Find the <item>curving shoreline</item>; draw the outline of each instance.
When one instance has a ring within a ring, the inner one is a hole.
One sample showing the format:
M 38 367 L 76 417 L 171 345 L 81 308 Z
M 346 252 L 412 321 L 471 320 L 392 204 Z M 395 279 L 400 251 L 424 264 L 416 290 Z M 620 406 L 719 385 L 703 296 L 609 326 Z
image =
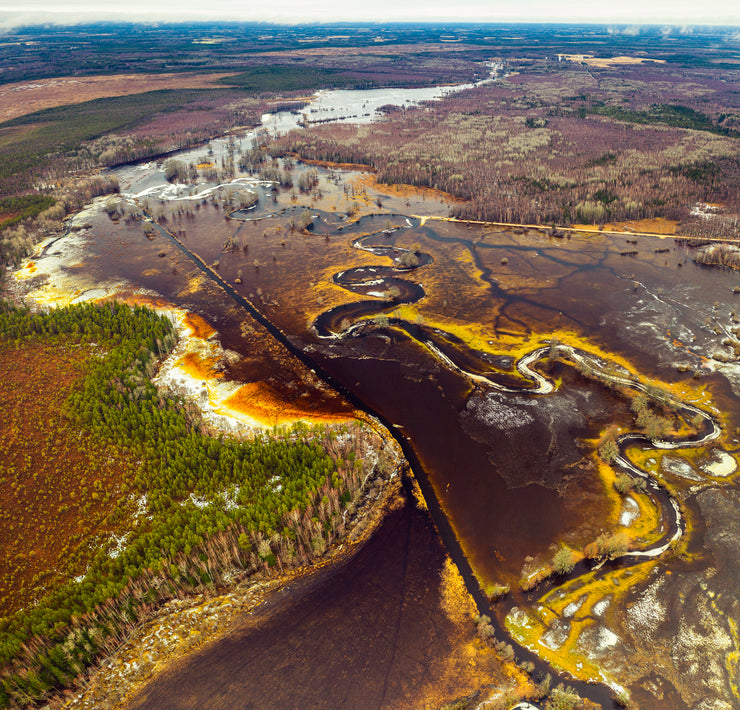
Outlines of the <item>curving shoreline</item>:
M 291 583 L 310 578 L 324 570 L 345 562 L 357 553 L 379 526 L 387 512 L 398 504 L 406 462 L 391 437 L 383 437 L 395 456 L 395 467 L 384 477 L 380 471 L 365 480 L 354 507 L 353 516 L 343 537 L 339 538 L 325 553 L 304 566 L 281 572 L 266 573 L 262 570 L 254 574 L 234 569 L 233 588 L 195 593 L 171 600 L 139 623 L 127 640 L 111 654 L 101 659 L 80 690 L 70 698 L 68 692 L 49 699 L 44 707 L 51 709 L 97 710 L 102 707 L 123 706 L 152 679 L 188 654 L 200 649 L 224 636 L 231 626 L 246 615 L 255 612 L 281 590 L 286 590 Z

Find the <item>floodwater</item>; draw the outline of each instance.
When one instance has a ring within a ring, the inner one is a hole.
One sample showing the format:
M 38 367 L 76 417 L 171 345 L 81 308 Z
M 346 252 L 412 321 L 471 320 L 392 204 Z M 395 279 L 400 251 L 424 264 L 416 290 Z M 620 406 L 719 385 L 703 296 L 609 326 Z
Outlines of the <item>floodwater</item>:
M 388 515 L 381 528 L 351 561 L 316 572 L 279 593 L 220 641 L 193 655 L 151 683 L 133 701 L 128 707 L 168 709 L 199 708 L 382 708 L 435 707 L 459 693 L 460 679 L 497 678 L 497 664 L 491 660 L 472 670 L 460 647 L 460 637 L 471 634 L 472 620 L 463 631 L 444 612 L 441 605 L 441 576 L 446 557 L 430 519 L 408 501 Z
M 532 364 L 539 378 L 553 386 L 552 394 L 537 394 L 533 378 L 515 367 L 521 357 L 555 340 L 582 347 L 596 357 L 681 393 L 703 410 L 722 417 L 725 433 L 720 445 L 730 450 L 738 445 L 740 370 L 728 356 L 738 323 L 734 273 L 695 265 L 687 248 L 672 240 L 575 233 L 555 237 L 536 230 L 505 231 L 419 217 L 401 199 L 382 195 L 382 201 L 350 171 L 318 169 L 320 194 L 275 189 L 246 174 L 227 186 L 204 185 L 176 188 L 165 182 L 161 168 L 153 164 L 117 170 L 124 195 L 149 210 L 158 209 L 162 230 L 147 239 L 138 220 L 112 221 L 100 211 L 88 215 L 89 228 L 69 237 L 75 256 L 64 262 L 65 240 L 49 247 L 45 258 L 61 260 L 57 271 L 84 296 L 107 291 L 160 299 L 201 316 L 217 331 L 222 348 L 231 353 L 222 375 L 243 383 L 267 378 L 276 395 L 293 400 L 298 392 L 315 412 L 347 413 L 346 405 L 301 383 L 311 365 L 356 405 L 380 416 L 404 447 L 425 492 L 434 499 L 433 512 L 446 549 L 469 566 L 481 587 L 502 583 L 516 589 L 525 573 L 545 564 L 563 543 L 576 550 L 619 527 L 622 506 L 598 468 L 594 445 L 608 425 L 635 426 L 625 396 L 562 362 Z M 408 707 L 453 653 L 459 628 L 440 623 L 436 597 L 444 550 L 428 516 L 407 501 L 387 518 L 365 548 L 343 567 L 313 575 L 240 629 L 155 681 L 134 703 L 134 707 Z M 302 370 L 283 352 L 261 361 L 250 356 L 256 326 L 246 307 L 254 309 L 304 361 Z M 390 102 L 389 93 L 362 92 L 364 106 L 353 106 L 327 91 L 308 110 L 308 119 L 335 117 L 338 105 L 359 113 Z M 234 214 L 208 197 L 233 189 L 254 191 L 260 200 L 254 209 Z M 313 225 L 307 233 L 291 227 L 291 221 L 308 213 Z M 229 149 L 229 141 L 213 142 L 215 160 Z M 288 114 L 269 119 L 276 126 L 297 118 Z M 196 160 L 204 151 L 197 148 L 182 160 Z M 651 701 L 641 695 L 641 707 L 661 707 Z M 735 487 L 732 476 L 716 486 Z M 451 696 L 466 689 L 449 685 Z
M 394 89 L 390 88 L 363 90 L 322 90 L 317 92 L 308 106 L 294 113 L 282 112 L 263 116 L 263 127 L 273 134 L 286 132 L 301 125 L 330 122 L 359 123 L 368 123 L 378 119 L 383 115 L 380 109 L 384 106 L 390 105 L 402 108 L 409 108 L 421 102 L 440 99 L 453 92 L 472 87 L 473 83 L 443 87 L 426 87 L 414 89 Z

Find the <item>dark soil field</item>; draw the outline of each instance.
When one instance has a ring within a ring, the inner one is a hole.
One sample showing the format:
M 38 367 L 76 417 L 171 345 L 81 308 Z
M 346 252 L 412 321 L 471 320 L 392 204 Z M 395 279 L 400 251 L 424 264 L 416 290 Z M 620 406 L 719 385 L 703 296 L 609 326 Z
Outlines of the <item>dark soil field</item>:
M 2 104 L 0 111 L 0 122 L 8 120 L 37 111 L 64 105 L 70 105 L 70 99 L 77 103 L 100 98 L 135 94 L 160 89 L 185 89 L 214 88 L 219 85 L 214 82 L 229 74 L 219 73 L 203 74 L 121 74 L 79 77 L 59 77 L 27 82 L 16 82 L 0 86 L 0 100 Z

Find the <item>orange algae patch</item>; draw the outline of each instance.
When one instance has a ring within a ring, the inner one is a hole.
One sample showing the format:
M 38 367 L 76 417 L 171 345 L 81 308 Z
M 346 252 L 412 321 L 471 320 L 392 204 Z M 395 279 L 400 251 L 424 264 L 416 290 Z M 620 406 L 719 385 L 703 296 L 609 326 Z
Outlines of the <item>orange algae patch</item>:
M 614 222 L 606 223 L 601 229 L 597 225 L 583 224 L 573 224 L 570 228 L 577 231 L 586 232 L 614 232 L 639 235 L 675 235 L 678 228 L 678 221 L 658 217 L 649 219 L 635 220 L 631 220 L 620 222 Z
M 678 227 L 678 221 L 661 218 L 654 218 L 650 219 L 634 220 L 607 224 L 605 228 L 607 231 L 613 229 L 619 231 L 633 231 L 643 233 L 648 233 L 667 234 L 671 235 L 675 234 Z
M 366 172 L 375 172 L 375 168 L 369 165 L 363 164 L 345 163 L 321 160 L 305 159 L 301 158 L 301 162 L 308 165 L 313 165 L 318 167 L 322 167 L 330 169 Z
M 183 323 L 192 333 L 194 337 L 206 340 L 215 335 L 217 331 L 200 316 L 191 312 L 187 312 L 183 319 Z
M 268 385 L 262 382 L 254 382 L 243 385 L 236 392 L 223 402 L 224 406 L 241 413 L 245 414 L 263 425 L 272 426 L 291 423 L 300 420 L 309 420 L 315 423 L 345 421 L 351 418 L 348 414 L 333 414 L 304 407 L 297 401 L 288 401 Z
M 24 267 L 15 273 L 15 277 L 19 279 L 25 279 L 30 278 L 37 273 L 37 267 L 35 261 L 29 260 Z
M 220 361 L 215 357 L 202 357 L 196 353 L 191 352 L 186 354 L 178 361 L 177 365 L 189 375 L 195 379 L 206 380 L 213 378 L 222 378 L 224 374 L 216 370 L 216 364 Z
M 465 202 L 465 200 L 443 191 L 432 188 L 408 185 L 404 184 L 392 184 L 378 183 L 376 174 L 368 172 L 368 168 L 364 167 L 365 174 L 358 176 L 355 182 L 362 186 L 392 197 L 406 198 L 415 197 L 420 197 L 425 199 L 459 203 Z
M 697 357 L 704 362 L 709 362 L 709 358 L 706 357 L 698 353 L 691 351 L 689 347 L 684 343 L 673 335 L 670 330 L 666 333 L 671 339 L 672 345 L 677 348 L 683 348 L 690 351 L 693 355 Z

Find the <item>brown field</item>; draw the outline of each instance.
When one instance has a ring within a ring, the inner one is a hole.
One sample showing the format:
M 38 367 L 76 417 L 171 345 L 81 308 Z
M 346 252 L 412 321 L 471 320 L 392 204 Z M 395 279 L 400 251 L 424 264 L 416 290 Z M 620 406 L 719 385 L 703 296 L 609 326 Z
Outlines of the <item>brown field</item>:
M 609 222 L 603 225 L 603 231 L 632 232 L 643 234 L 643 233 L 675 235 L 679 224 L 678 220 L 673 220 L 657 217 L 652 219 L 630 220 L 618 222 Z M 590 231 L 594 229 L 593 225 L 577 224 L 573 224 L 573 228 L 577 230 Z
M 301 161 L 306 164 L 336 170 L 347 170 L 365 172 L 375 172 L 374 167 L 360 163 L 341 163 L 325 160 L 318 160 L 304 159 Z
M 375 47 L 370 46 L 360 47 L 321 47 L 287 50 L 281 50 L 261 53 L 260 57 L 303 57 L 330 56 L 334 57 L 364 55 L 407 55 L 414 56 L 420 53 L 441 52 L 464 52 L 476 49 L 476 45 L 464 44 L 453 45 L 437 43 L 417 43 L 415 44 L 380 44 Z
M 408 200 L 412 198 L 424 200 L 428 199 L 451 203 L 462 203 L 464 200 L 449 193 L 438 189 L 421 186 L 417 186 L 402 184 L 387 184 L 378 182 L 376 174 L 374 170 L 370 172 L 362 175 L 355 181 L 358 185 L 368 188 L 387 196 L 401 198 Z M 365 165 L 364 170 L 369 170 Z
M 128 465 L 118 452 L 106 448 L 68 423 L 63 414 L 64 401 L 80 376 L 86 359 L 77 349 L 25 344 L 20 347 L 4 343 L 0 347 L 0 506 L 0 615 L 6 615 L 26 606 L 43 593 L 72 575 L 81 573 L 86 565 L 90 545 L 98 534 L 112 531 L 115 522 L 110 518 L 120 484 L 128 472 Z
M 221 73 L 195 74 L 131 74 L 76 77 L 60 77 L 8 84 L 0 86 L 0 122 L 9 120 L 41 110 L 101 98 L 128 95 L 163 89 L 181 89 L 218 88 L 217 80 L 232 73 Z

